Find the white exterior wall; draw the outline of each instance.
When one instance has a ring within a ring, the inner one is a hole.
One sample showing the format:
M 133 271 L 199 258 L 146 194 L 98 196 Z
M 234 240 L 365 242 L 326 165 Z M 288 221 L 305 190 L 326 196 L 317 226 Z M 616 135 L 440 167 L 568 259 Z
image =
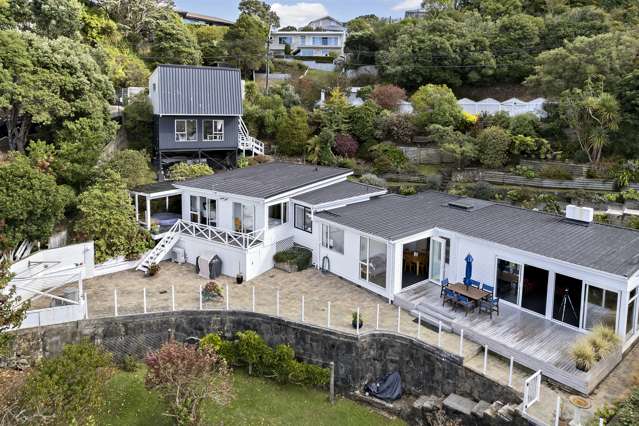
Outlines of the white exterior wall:
M 341 54 L 343 51 L 345 40 L 345 33 L 333 31 L 307 32 L 290 31 L 282 32 L 278 31 L 272 33 L 273 41 L 271 45 L 271 50 L 278 52 L 284 52 L 286 44 L 284 43 L 280 43 L 280 37 L 288 37 L 291 39 L 290 50 L 303 49 L 309 49 L 314 51 L 312 56 L 321 56 L 321 50 L 330 51 L 335 51 Z M 319 44 L 313 44 L 313 37 L 332 37 L 337 38 L 336 44 L 323 45 Z M 304 52 L 299 54 L 304 56 Z
M 218 255 L 222 261 L 222 274 L 228 276 L 234 277 L 241 271 L 247 275 L 244 271 L 246 270 L 247 256 L 244 250 L 188 236 L 181 236 L 175 246 L 184 249 L 187 263 L 195 265 L 196 260 L 198 256 L 207 256 Z
M 159 101 L 158 78 L 158 74 L 155 70 L 149 77 L 149 95 L 153 109 L 154 113 L 159 110 Z

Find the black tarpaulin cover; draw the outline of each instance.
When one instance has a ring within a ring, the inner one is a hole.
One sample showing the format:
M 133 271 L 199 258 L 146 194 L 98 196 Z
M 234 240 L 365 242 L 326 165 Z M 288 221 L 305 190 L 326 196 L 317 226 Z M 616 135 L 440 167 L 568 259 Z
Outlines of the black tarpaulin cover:
M 365 391 L 377 398 L 387 401 L 394 401 L 400 398 L 402 393 L 401 377 L 397 371 L 392 373 L 388 373 L 378 380 L 368 384 L 365 387 Z

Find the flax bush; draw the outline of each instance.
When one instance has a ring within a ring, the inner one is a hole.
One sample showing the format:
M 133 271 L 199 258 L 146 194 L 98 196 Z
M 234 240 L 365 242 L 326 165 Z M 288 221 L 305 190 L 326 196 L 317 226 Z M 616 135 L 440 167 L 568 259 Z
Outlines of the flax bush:
M 592 346 L 585 338 L 577 340 L 571 349 L 571 354 L 575 361 L 577 368 L 583 371 L 589 371 L 592 367 L 596 361 L 596 356 Z

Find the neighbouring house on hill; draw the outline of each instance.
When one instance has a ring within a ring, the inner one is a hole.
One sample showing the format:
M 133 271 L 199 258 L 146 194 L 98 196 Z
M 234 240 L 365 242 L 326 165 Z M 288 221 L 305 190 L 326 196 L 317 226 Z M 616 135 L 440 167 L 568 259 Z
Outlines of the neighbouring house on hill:
M 285 55 L 286 46 L 289 46 L 290 52 L 296 56 L 310 57 L 339 56 L 344 54 L 344 46 L 347 35 L 345 26 L 340 22 L 329 16 L 309 22 L 307 26 L 314 29 L 314 31 L 301 31 L 273 30 L 271 34 L 272 38 L 271 50 L 277 56 Z
M 231 68 L 175 65 L 159 65 L 149 78 L 149 95 L 153 106 L 155 159 L 161 167 L 180 161 L 205 161 L 214 166 L 235 166 L 238 151 L 264 154 L 264 148 L 262 143 L 249 135 L 242 118 L 243 111 L 242 100 L 242 82 L 239 70 Z

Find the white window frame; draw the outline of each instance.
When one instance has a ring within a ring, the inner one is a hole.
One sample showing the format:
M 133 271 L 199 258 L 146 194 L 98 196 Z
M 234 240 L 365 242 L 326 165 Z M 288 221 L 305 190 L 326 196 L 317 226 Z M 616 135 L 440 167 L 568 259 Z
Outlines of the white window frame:
M 294 204 L 293 212 L 293 216 L 294 228 L 302 231 L 308 233 L 313 234 L 312 210 L 311 208 L 300 204 Z M 302 209 L 302 215 L 303 213 L 302 221 L 303 223 L 301 225 L 297 223 L 297 216 L 296 216 L 298 208 Z M 308 211 L 310 223 L 309 224 L 309 229 L 306 228 L 306 212 Z
M 288 223 L 288 202 L 281 202 L 283 203 L 272 204 L 267 207 L 267 221 L 270 229 L 275 228 Z M 281 222 L 277 224 L 271 225 L 270 220 L 271 219 L 270 215 L 270 211 L 271 207 L 275 207 L 279 206 L 280 210 Z
M 333 225 L 326 224 L 322 224 L 322 236 L 321 240 L 322 246 L 336 253 L 344 255 L 345 238 L 345 234 L 344 229 Z M 342 231 L 342 251 L 336 250 L 334 246 L 331 230 L 331 227 Z
M 206 119 L 208 120 L 203 120 L 203 141 L 224 141 L 224 120 L 212 120 Z M 206 128 L 206 124 L 211 122 L 211 133 L 207 135 Z M 216 124 L 221 124 L 221 131 L 216 131 Z
M 193 119 L 174 119 L 174 137 L 176 142 L 197 142 L 198 138 L 198 131 L 197 120 Z M 189 139 L 188 132 L 188 122 L 192 121 L 195 125 L 195 134 L 194 139 Z M 177 126 L 178 122 L 184 122 L 184 132 L 177 132 Z M 185 139 L 179 139 L 177 134 L 183 134 Z

